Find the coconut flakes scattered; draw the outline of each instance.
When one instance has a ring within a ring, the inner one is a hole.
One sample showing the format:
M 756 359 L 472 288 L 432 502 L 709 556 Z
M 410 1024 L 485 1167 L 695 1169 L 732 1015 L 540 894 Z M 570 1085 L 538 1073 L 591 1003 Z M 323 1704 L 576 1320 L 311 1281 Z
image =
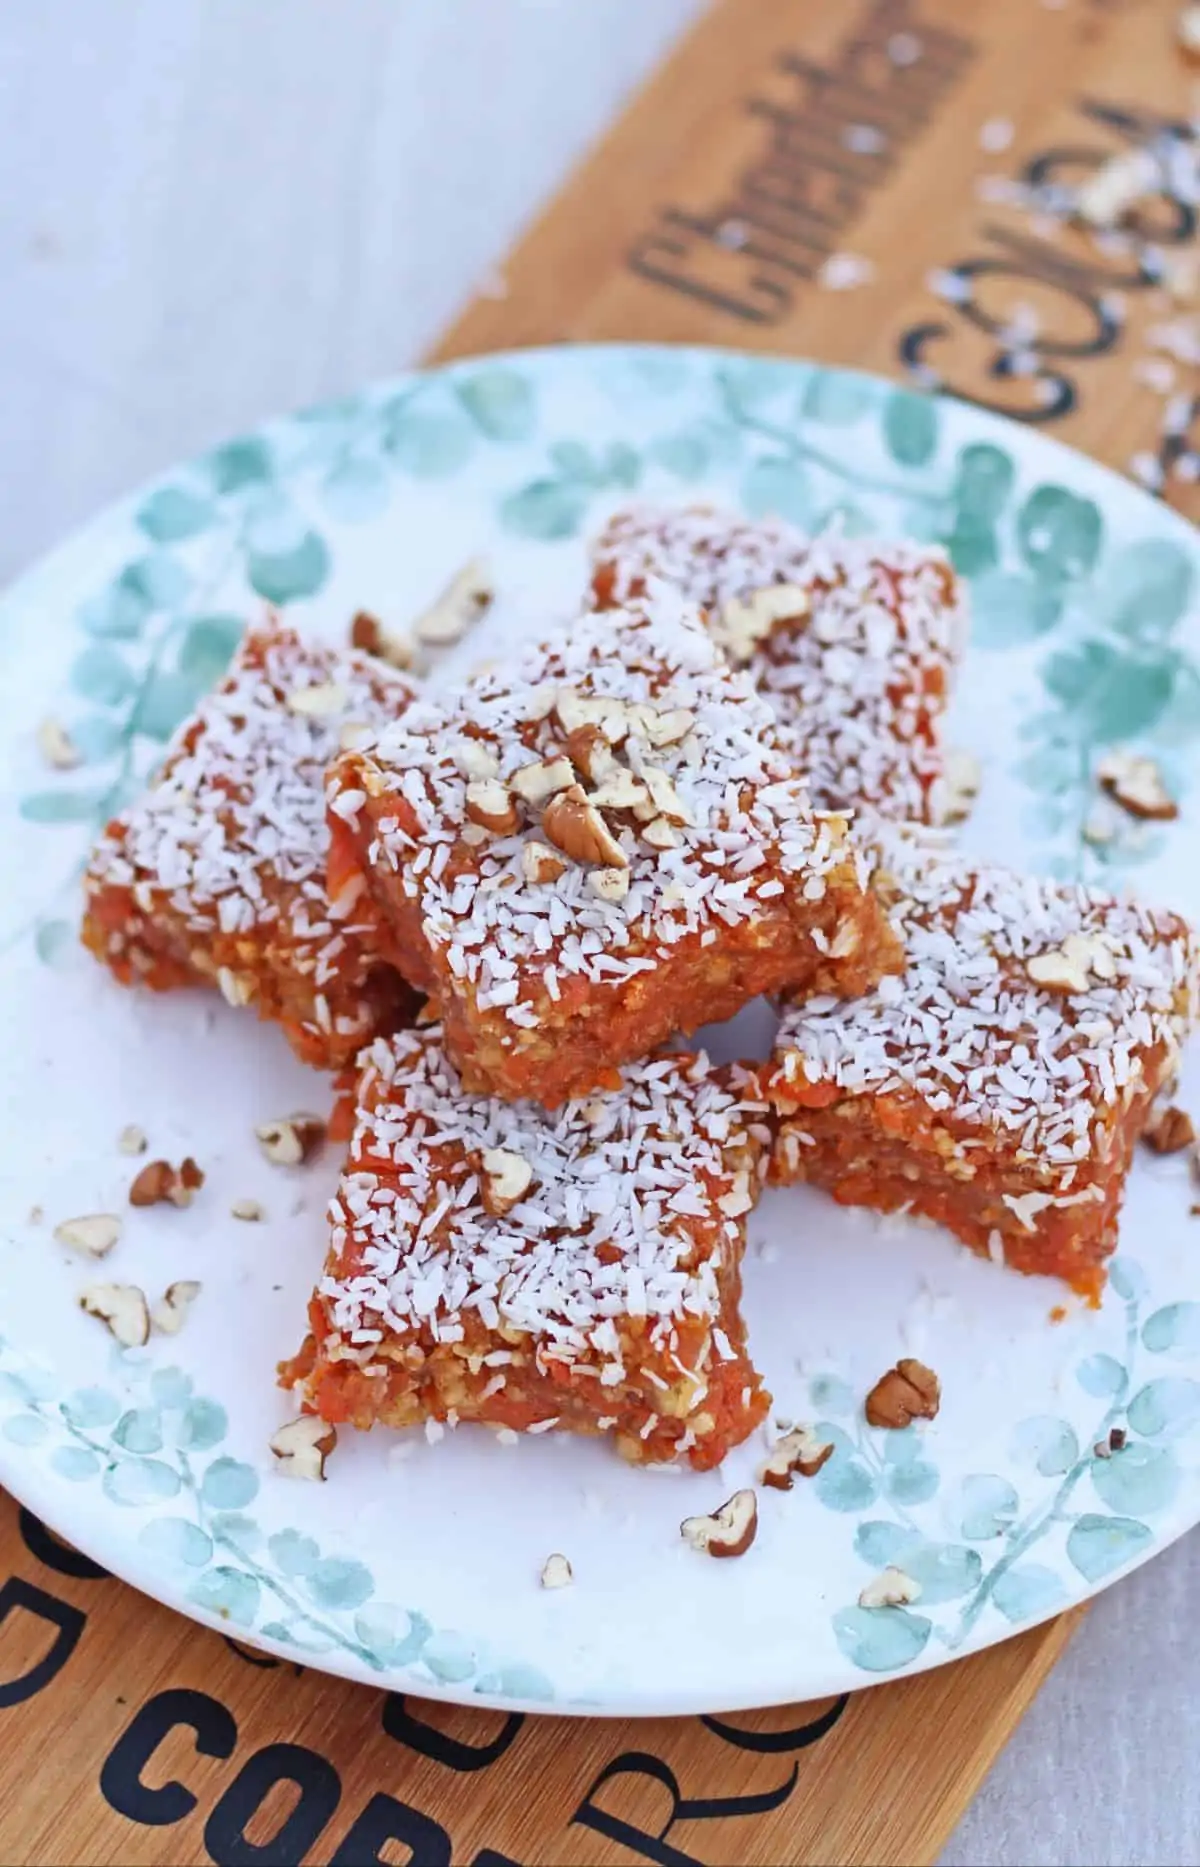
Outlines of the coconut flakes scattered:
M 1162 461 L 1153 453 L 1148 450 L 1139 450 L 1129 457 L 1128 466 L 1129 473 L 1139 484 L 1152 493 L 1160 493 L 1165 483 L 1166 471 Z
M 926 276 L 926 285 L 931 294 L 944 302 L 956 304 L 969 303 L 972 293 L 971 280 L 953 268 L 934 268 Z
M 207 955 L 217 937 L 244 937 L 271 950 L 272 963 L 304 977 L 314 988 L 313 1037 L 325 1042 L 332 1031 L 351 1048 L 356 1034 L 369 1035 L 375 1018 L 359 987 L 371 961 L 351 923 L 331 916 L 325 882 L 329 843 L 323 780 L 348 722 L 378 726 L 396 717 L 415 690 L 402 676 L 361 654 L 303 641 L 291 630 L 272 624 L 249 634 L 224 683 L 201 702 L 186 741 L 171 756 L 148 790 L 97 844 L 84 885 L 90 898 L 109 888 L 131 889 L 136 910 L 107 941 L 111 961 L 153 964 L 157 947 L 145 938 L 146 925 L 164 918 L 187 932 L 206 972 L 212 968 Z M 252 1002 L 255 976 L 225 966 L 216 982 L 235 1006 Z
M 1115 226 L 1126 213 L 1148 194 L 1158 190 L 1161 169 L 1153 154 L 1147 149 L 1133 148 L 1109 159 L 1082 185 L 1076 199 L 1077 211 L 1084 220 L 1097 227 L 1108 228 Z
M 942 766 L 936 731 L 950 674 L 965 644 L 966 599 L 940 548 L 847 538 L 831 533 L 812 540 L 779 520 L 750 521 L 711 510 L 643 507 L 616 515 L 594 546 L 595 563 L 611 572 L 616 600 L 627 600 L 652 577 L 666 581 L 718 619 L 714 632 L 727 653 L 730 640 L 777 717 L 785 742 L 808 779 L 814 802 L 823 810 L 863 801 L 889 815 L 921 819 Z M 778 610 L 766 602 L 778 594 Z
M 909 31 L 898 31 L 891 36 L 887 43 L 887 55 L 893 66 L 903 69 L 911 66 L 918 62 L 922 55 L 922 43 L 918 36 Z
M 841 133 L 841 140 L 844 147 L 857 154 L 875 155 L 884 153 L 888 146 L 887 134 L 875 124 L 864 123 L 846 124 Z
M 723 928 L 779 915 L 774 898 L 793 883 L 818 900 L 828 885 L 847 886 L 854 854 L 840 827 L 817 817 L 777 736 L 770 709 L 746 677 L 729 671 L 693 606 L 664 586 L 649 600 L 619 613 L 587 614 L 512 670 L 490 675 L 440 700 L 418 702 L 366 752 L 341 759 L 331 780 L 332 807 L 355 822 L 366 795 L 402 794 L 410 817 L 375 816 L 372 861 L 395 870 L 402 893 L 418 905 L 433 962 L 473 989 L 475 1015 L 501 1011 L 506 1021 L 527 1026 L 551 991 L 545 971 L 611 987 L 670 961 L 672 947 L 691 934 L 718 940 Z M 591 801 L 560 746 L 586 724 L 598 726 L 651 796 L 642 813 L 670 819 L 677 831 L 673 848 L 653 847 L 642 838 L 638 810 L 607 813 Z M 466 736 L 487 743 L 498 764 L 498 780 L 523 799 L 521 832 L 464 848 L 468 790 L 455 751 Z M 548 886 L 540 877 L 547 845 L 566 858 L 564 872 Z M 628 870 L 628 887 L 590 881 L 594 868 Z
M 977 138 L 980 149 L 989 154 L 999 154 L 1008 149 L 1014 140 L 1015 128 L 1010 118 L 994 117 L 987 120 L 981 125 Z
M 526 1336 L 540 1363 L 560 1362 L 596 1396 L 625 1379 L 623 1328 L 632 1321 L 639 1368 L 651 1347 L 664 1375 L 687 1386 L 698 1419 L 711 1365 L 723 1358 L 717 1336 L 727 1275 L 741 1254 L 739 1227 L 717 1222 L 720 1196 L 756 1188 L 766 1136 L 763 1104 L 742 1099 L 738 1082 L 700 1057 L 672 1053 L 624 1067 L 620 1091 L 566 1103 L 556 1111 L 465 1094 L 434 1028 L 378 1040 L 367 1053 L 351 1155 L 333 1203 L 330 1267 L 316 1289 L 331 1332 L 325 1352 L 370 1358 L 382 1330 L 390 1346 L 461 1341 L 465 1321 Z M 485 1192 L 482 1176 L 512 1176 L 500 1209 Z M 699 1217 L 709 1222 L 704 1249 L 691 1228 Z M 689 1347 L 685 1361 L 676 1326 L 687 1318 Z M 383 1158 L 393 1163 L 385 1175 L 371 1166 Z
M 1160 396 L 1167 396 L 1175 389 L 1177 378 L 1176 370 L 1165 357 L 1146 357 L 1135 360 L 1132 369 L 1134 379 Z
M 1080 884 L 1056 883 L 970 862 L 925 836 L 888 829 L 884 839 L 885 897 L 908 954 L 907 970 L 863 998 L 841 1002 L 822 1000 L 786 1012 L 775 1049 L 784 1092 L 789 1076 L 834 1085 L 846 1095 L 911 1095 L 954 1126 L 999 1134 L 1029 1162 L 1039 1190 L 1069 1201 L 1071 1182 L 1096 1155 L 1111 1107 L 1141 1082 L 1144 1062 L 1161 1047 L 1169 1068 L 1196 1016 L 1200 958 L 1196 937 L 1180 919 Z
M 870 282 L 875 276 L 875 263 L 866 257 L 846 252 L 830 254 L 824 261 L 817 272 L 817 282 L 822 289 L 834 292 L 842 292 L 856 289 Z

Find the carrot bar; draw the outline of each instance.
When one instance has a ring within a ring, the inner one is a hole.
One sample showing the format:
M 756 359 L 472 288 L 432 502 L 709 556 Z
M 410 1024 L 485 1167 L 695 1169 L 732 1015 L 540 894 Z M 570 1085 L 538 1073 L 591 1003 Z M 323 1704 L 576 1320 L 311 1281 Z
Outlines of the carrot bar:
M 1186 922 L 1079 886 L 1037 880 L 978 864 L 895 830 L 885 833 L 885 867 L 879 886 L 907 943 L 908 969 L 854 1004 L 814 1003 L 791 1009 L 783 1020 L 766 1088 L 781 1122 L 773 1163 L 777 1180 L 811 1180 L 845 1204 L 919 1212 L 947 1226 L 972 1249 L 1025 1272 L 1055 1275 L 1094 1300 L 1102 1290 L 1132 1152 L 1156 1094 L 1173 1080 L 1183 1040 L 1196 1016 L 1200 950 Z
M 730 670 L 693 607 L 667 591 L 634 609 L 585 615 L 510 671 L 489 672 L 447 698 L 418 703 L 372 746 L 340 757 L 330 773 L 331 897 L 360 909 L 368 892 L 379 916 L 378 949 L 439 1004 L 447 1049 L 470 1092 L 536 1098 L 549 1107 L 615 1081 L 616 1068 L 679 1031 L 729 1017 L 757 994 L 781 990 L 862 991 L 901 956 L 868 883 L 869 863 L 840 815 L 816 813 L 778 742 L 770 711 L 745 675 Z
M 551 1115 L 535 1104 L 468 1096 L 431 1026 L 377 1041 L 364 1056 L 353 1144 L 331 1211 L 332 1241 L 325 1271 L 309 1307 L 311 1334 L 298 1358 L 279 1370 L 282 1385 L 300 1384 L 304 1407 L 330 1422 L 405 1427 L 424 1421 L 481 1423 L 496 1429 L 612 1434 L 620 1454 L 637 1464 L 685 1458 L 701 1470 L 715 1465 L 764 1418 L 770 1401 L 746 1353 L 739 1303 L 746 1216 L 758 1196 L 769 1144 L 764 1105 L 749 1098 L 743 1073 L 714 1068 L 703 1055 L 673 1054 L 629 1065 L 612 1095 L 569 1103 Z
M 617 514 L 594 547 L 594 597 L 602 605 L 627 602 L 658 577 L 704 607 L 714 634 L 735 665 L 745 666 L 779 718 L 782 739 L 806 777 L 817 806 L 836 809 L 865 806 L 888 818 L 936 822 L 945 806 L 941 722 L 966 630 L 965 595 L 944 553 L 936 547 L 825 534 L 812 539 L 777 520 L 751 521 L 709 510 L 644 508 Z
M 377 959 L 357 916 L 329 910 L 325 880 L 328 846 L 323 793 L 325 768 L 341 747 L 396 719 L 414 697 L 412 684 L 365 656 L 308 643 L 273 622 L 248 633 L 228 676 L 185 725 L 145 795 L 108 826 L 86 870 L 83 941 L 124 985 L 143 984 L 158 990 L 199 983 L 216 984 L 233 1005 L 255 1005 L 261 1017 L 280 1022 L 299 1057 L 318 1066 L 339 1067 L 376 1033 L 411 1019 L 419 1001 L 393 969 Z

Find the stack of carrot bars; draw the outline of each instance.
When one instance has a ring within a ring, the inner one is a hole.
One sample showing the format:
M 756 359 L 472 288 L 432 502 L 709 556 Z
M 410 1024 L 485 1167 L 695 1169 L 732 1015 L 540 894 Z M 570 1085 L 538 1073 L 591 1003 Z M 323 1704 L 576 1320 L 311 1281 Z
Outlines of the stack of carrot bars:
M 748 1352 L 739 1304 L 746 1220 L 767 1178 L 821 1185 L 844 1203 L 932 1215 L 976 1250 L 1098 1297 L 1133 1147 L 1195 1015 L 1200 954 L 1185 922 L 1083 889 L 1031 880 L 966 861 L 934 829 L 945 802 L 941 722 L 964 637 L 964 602 L 940 551 L 800 533 L 704 511 L 633 511 L 614 518 L 596 547 L 593 583 L 580 617 L 512 667 L 433 693 L 357 654 L 306 649 L 277 626 L 251 634 L 229 678 L 184 731 L 147 795 L 110 828 L 89 869 L 85 939 L 122 979 L 161 987 L 204 978 L 283 1025 L 301 1057 L 331 1068 L 356 1055 L 353 1132 L 305 1347 L 281 1374 L 327 1422 L 479 1421 L 501 1432 L 609 1432 L 627 1459 L 714 1465 L 764 1417 L 769 1400 Z M 771 1061 L 719 1068 L 677 1040 L 767 994 L 783 1008 Z

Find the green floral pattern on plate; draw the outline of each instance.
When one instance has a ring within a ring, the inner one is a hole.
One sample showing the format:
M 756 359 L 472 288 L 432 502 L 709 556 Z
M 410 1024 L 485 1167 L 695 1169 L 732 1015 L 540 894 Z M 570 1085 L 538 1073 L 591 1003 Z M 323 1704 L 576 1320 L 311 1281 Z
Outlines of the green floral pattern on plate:
M 1051 1413 L 1017 1420 L 1010 1436 L 1010 1475 L 970 1472 L 955 1481 L 952 1499 L 940 1498 L 941 1475 L 918 1428 L 886 1433 L 823 1419 L 815 1430 L 836 1448 L 814 1483 L 825 1507 L 857 1515 L 854 1550 L 872 1574 L 892 1565 L 920 1585 L 914 1607 L 844 1606 L 832 1620 L 841 1650 L 865 1671 L 887 1672 L 917 1657 L 932 1638 L 955 1652 L 989 1611 L 1019 1625 L 1068 1604 L 1063 1564 L 1092 1586 L 1138 1557 L 1154 1541 L 1149 1519 L 1174 1503 L 1184 1478 L 1175 1445 L 1200 1427 L 1200 1382 L 1189 1376 L 1159 1374 L 1145 1356 L 1164 1357 L 1200 1339 L 1200 1303 L 1182 1302 L 1145 1312 L 1146 1278 L 1138 1263 L 1120 1256 L 1111 1265 L 1111 1287 L 1125 1309 L 1124 1355 L 1090 1354 L 1073 1371 L 1079 1392 L 1100 1403 L 1081 1425 Z M 854 1411 L 854 1399 L 841 1382 L 813 1382 L 812 1405 L 842 1414 Z M 960 1540 L 941 1541 L 931 1517 L 952 1522 Z M 1032 1550 L 1053 1541 L 1056 1565 L 1029 1559 Z M 938 1497 L 939 1510 L 920 1511 Z
M 251 1513 L 262 1484 L 253 1464 L 218 1452 L 230 1428 L 225 1407 L 194 1392 L 192 1377 L 176 1366 L 155 1366 L 146 1351 L 115 1352 L 114 1368 L 126 1390 L 132 1383 L 140 1389 L 135 1404 L 117 1388 L 93 1385 L 61 1395 L 56 1378 L 32 1367 L 0 1336 L 0 1436 L 11 1445 L 37 1451 L 57 1476 L 74 1484 L 97 1483 L 111 1505 L 147 1514 L 136 1541 L 153 1566 L 171 1577 L 187 1603 L 242 1633 L 252 1632 L 307 1659 L 337 1652 L 380 1674 L 407 1673 L 412 1686 L 453 1683 L 482 1694 L 535 1703 L 553 1699 L 553 1686 L 536 1668 L 490 1659 L 486 1644 L 431 1625 L 424 1615 L 378 1599 L 372 1570 L 360 1560 L 324 1554 L 315 1538 L 286 1527 L 266 1536 Z

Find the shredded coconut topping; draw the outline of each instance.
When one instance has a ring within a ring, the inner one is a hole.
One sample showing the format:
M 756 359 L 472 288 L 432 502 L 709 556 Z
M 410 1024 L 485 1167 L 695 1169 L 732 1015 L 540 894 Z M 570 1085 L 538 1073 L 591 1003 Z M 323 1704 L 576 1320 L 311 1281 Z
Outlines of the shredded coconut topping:
M 99 843 L 89 868 L 88 888 L 129 887 L 141 912 L 150 911 L 144 890 L 165 891 L 169 907 L 196 936 L 252 934 L 268 928 L 276 940 L 295 947 L 288 960 L 297 970 L 332 980 L 357 929 L 344 919 L 335 925 L 326 899 L 325 872 L 329 841 L 323 794 L 324 773 L 349 725 L 373 733 L 400 714 L 416 692 L 410 681 L 362 655 L 301 641 L 294 631 L 273 625 L 249 633 L 224 683 L 203 701 L 174 744 L 157 779 Z
M 684 1318 L 712 1319 L 719 1314 L 722 1279 L 741 1257 L 741 1226 L 722 1215 L 718 1201 L 734 1187 L 758 1186 L 768 1134 L 763 1103 L 750 1099 L 741 1074 L 715 1068 L 704 1055 L 673 1053 L 626 1067 L 615 1094 L 572 1101 L 550 1114 L 534 1104 L 467 1096 L 442 1049 L 438 1026 L 376 1040 L 364 1056 L 356 1127 L 348 1164 L 330 1210 L 333 1271 L 317 1287 L 341 1343 L 325 1343 L 326 1352 L 353 1354 L 356 1341 L 372 1356 L 380 1336 L 460 1342 L 473 1313 L 475 1330 L 509 1329 L 537 1338 L 537 1357 L 593 1369 L 604 1387 L 622 1376 L 623 1319 L 646 1319 L 651 1342 L 668 1352 L 676 1346 L 675 1325 Z M 528 1190 L 500 1213 L 485 1200 L 481 1164 L 499 1153 L 527 1163 Z M 701 1360 L 715 1359 L 714 1331 L 707 1332 Z
M 910 1094 L 956 1126 L 1005 1132 L 1024 1158 L 1069 1181 L 1076 1164 L 1088 1160 L 1111 1110 L 1140 1086 L 1151 1053 L 1173 1059 L 1197 1013 L 1200 945 L 1184 921 L 1081 885 L 1059 884 L 977 864 L 920 834 L 884 829 L 881 890 L 908 952 L 907 971 L 855 1002 L 811 1001 L 786 1013 L 776 1047 L 783 1074 L 829 1083 L 850 1094 Z M 1079 991 L 1041 990 L 1030 974 L 1030 962 L 1049 952 L 1078 951 L 1085 941 L 1089 952 L 1106 956 Z
M 728 670 L 694 606 L 664 586 L 626 610 L 584 616 L 509 672 L 488 671 L 455 694 L 417 702 L 365 752 L 347 752 L 329 775 L 330 808 L 353 825 L 372 798 L 374 822 L 367 860 L 393 869 L 405 896 L 419 904 L 423 935 L 441 970 L 470 985 L 478 1012 L 500 1007 L 514 1025 L 536 1024 L 536 1002 L 555 997 L 563 974 L 608 986 L 656 968 L 689 935 L 711 943 L 723 929 L 787 913 L 785 894 L 818 902 L 831 881 L 856 896 L 867 873 L 840 820 L 816 815 L 749 676 Z M 491 754 L 497 782 L 520 808 L 520 829 L 470 840 L 463 833 L 470 812 L 463 746 L 483 744 Z M 598 735 L 620 766 L 588 793 Z
M 595 564 L 612 582 L 612 598 L 625 603 L 653 577 L 667 581 L 709 612 L 718 631 L 726 607 L 774 585 L 792 585 L 807 596 L 807 607 L 778 620 L 749 657 L 750 673 L 778 716 L 785 743 L 793 752 L 819 808 L 869 804 L 891 817 L 925 819 L 930 788 L 941 772 L 938 728 L 951 674 L 966 642 L 966 598 L 940 548 L 847 537 L 831 532 L 812 539 L 777 519 L 750 521 L 711 510 L 636 508 L 615 516 L 594 547 Z

